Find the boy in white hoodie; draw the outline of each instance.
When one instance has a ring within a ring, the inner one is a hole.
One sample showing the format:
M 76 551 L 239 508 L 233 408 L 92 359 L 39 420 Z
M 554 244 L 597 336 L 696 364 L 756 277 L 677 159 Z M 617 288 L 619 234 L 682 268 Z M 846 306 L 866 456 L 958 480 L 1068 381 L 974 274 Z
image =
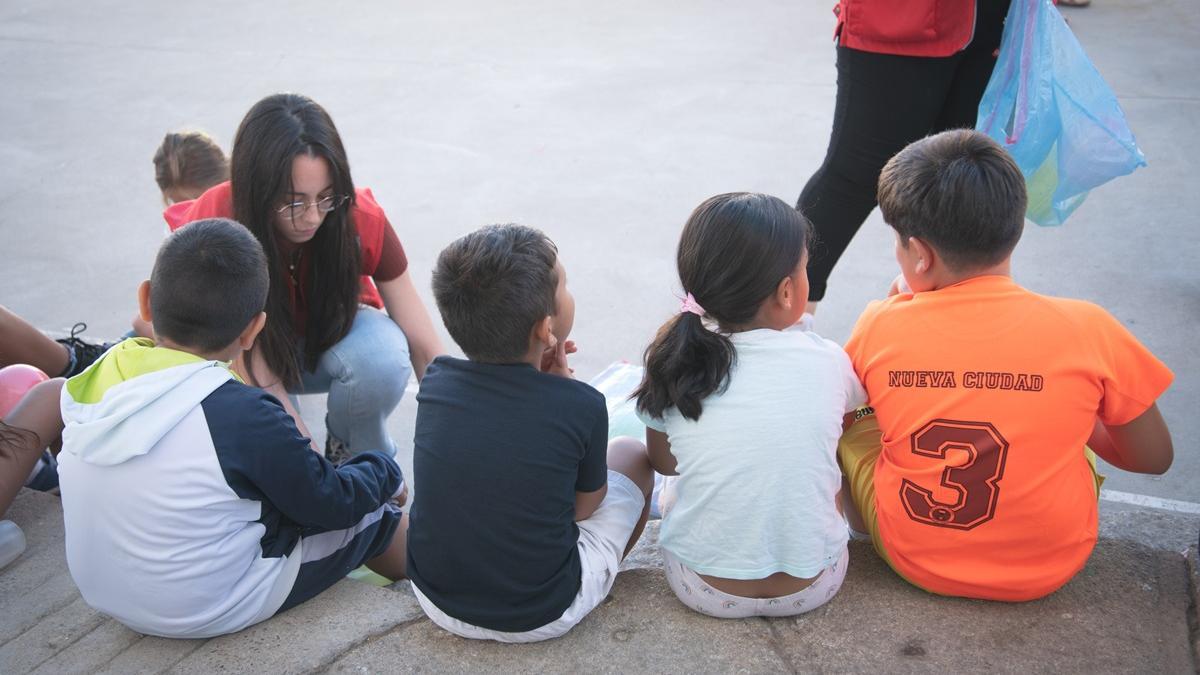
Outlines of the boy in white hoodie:
M 381 452 L 363 452 L 337 468 L 312 450 L 275 397 L 242 383 L 228 364 L 252 345 L 265 320 L 268 274 L 261 245 L 245 228 L 227 219 L 210 219 L 193 223 L 171 235 L 160 248 L 151 278 L 138 289 L 140 316 L 154 325 L 156 341 L 135 338 L 122 342 L 62 388 L 61 408 L 65 426 L 59 466 L 69 570 L 88 604 L 140 632 L 169 637 L 208 637 L 237 631 L 309 599 L 364 563 L 388 578 L 404 577 L 406 518 L 391 501 L 403 492 L 402 474 L 392 458 Z

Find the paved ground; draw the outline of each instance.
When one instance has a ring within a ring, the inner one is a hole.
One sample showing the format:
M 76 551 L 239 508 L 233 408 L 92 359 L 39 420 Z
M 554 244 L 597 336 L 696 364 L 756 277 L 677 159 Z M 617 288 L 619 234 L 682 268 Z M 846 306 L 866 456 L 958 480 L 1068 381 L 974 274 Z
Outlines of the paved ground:
M 131 672 L 211 673 L 216 672 L 612 672 L 706 673 L 711 672 L 1022 672 L 1189 673 L 1196 668 L 1188 617 L 1195 617 L 1194 586 L 1190 587 L 1188 564 L 1180 554 L 1118 540 L 1103 540 L 1082 573 L 1048 599 L 1017 605 L 935 598 L 902 582 L 864 545 L 852 544 L 850 568 L 842 591 L 829 605 L 797 618 L 721 621 L 698 615 L 679 604 L 665 582 L 651 524 L 646 543 L 632 554 L 610 597 L 566 637 L 545 644 L 518 646 L 480 643 L 451 636 L 425 619 L 406 581 L 384 589 L 347 579 L 309 603 L 235 635 L 209 640 L 170 640 L 137 634 L 85 606 L 65 570 L 61 514 L 56 498 L 26 490 L 8 515 L 31 534 L 30 551 L 0 574 L 0 673 Z
M 399 231 L 426 299 L 432 260 L 449 240 L 488 222 L 517 221 L 543 228 L 558 242 L 577 301 L 577 371 L 587 378 L 618 358 L 636 360 L 659 324 L 675 310 L 674 249 L 682 222 L 693 207 L 712 193 L 743 189 L 766 191 L 792 201 L 824 155 L 834 103 L 831 0 L 722 2 L 718 0 L 589 3 L 525 0 L 497 3 L 463 0 L 409 6 L 383 2 L 355 3 L 353 12 L 316 0 L 248 5 L 222 0 L 189 4 L 11 0 L 0 6 L 0 61 L 5 92 L 0 109 L 0 302 L 49 330 L 86 320 L 98 336 L 126 331 L 136 284 L 147 275 L 163 229 L 150 158 L 164 131 L 190 125 L 211 131 L 228 148 L 240 117 L 262 95 L 286 89 L 308 93 L 330 110 L 345 139 L 357 184 L 371 186 Z M 1200 503 L 1199 419 L 1200 355 L 1191 344 L 1200 327 L 1199 193 L 1194 187 L 1200 143 L 1193 121 L 1199 118 L 1200 8 L 1194 0 L 1098 0 L 1096 7 L 1069 15 L 1087 50 L 1121 98 L 1150 166 L 1096 191 L 1064 228 L 1029 228 L 1015 258 L 1018 279 L 1037 291 L 1090 299 L 1105 305 L 1175 370 L 1179 379 L 1160 403 L 1179 445 L 1176 466 L 1163 478 L 1113 474 L 1107 488 Z M 882 294 L 895 272 L 890 233 L 876 215 L 867 223 L 835 274 L 817 326 L 824 335 L 844 340 L 865 302 Z M 410 411 L 401 410 L 395 425 L 397 442 L 407 446 Z
M 163 229 L 150 158 L 162 132 L 187 125 L 207 129 L 227 146 L 243 113 L 259 97 L 281 89 L 306 92 L 328 107 L 345 138 L 358 184 L 371 186 L 399 231 L 418 280 L 427 280 L 433 259 L 448 240 L 488 222 L 517 221 L 543 228 L 558 242 L 578 302 L 576 371 L 587 378 L 615 359 L 636 359 L 655 329 L 675 308 L 674 245 L 688 211 L 711 193 L 742 189 L 766 191 L 792 201 L 825 152 L 834 95 L 831 0 L 580 2 L 459 0 L 418 6 L 374 1 L 339 7 L 319 1 L 186 4 L 9 0 L 0 11 L 0 302 L 51 331 L 85 320 L 97 336 L 115 336 L 127 328 L 136 283 L 146 276 Z M 825 617 L 729 627 L 675 612 L 653 572 L 625 575 L 594 625 L 553 646 L 523 650 L 467 646 L 413 622 L 411 600 L 395 601 L 383 591 L 344 584 L 329 599 L 238 637 L 204 643 L 183 662 L 178 644 L 132 636 L 78 605 L 47 532 L 43 552 L 4 571 L 0 586 L 0 671 L 93 669 L 116 653 L 108 668 L 248 669 L 252 657 L 271 669 L 421 667 L 454 670 L 524 667 L 568 670 L 603 653 L 613 669 L 716 670 L 917 668 L 1079 670 L 1188 670 L 1181 550 L 1197 539 L 1200 417 L 1200 356 L 1192 342 L 1200 327 L 1200 235 L 1196 119 L 1200 119 L 1200 6 L 1193 0 L 1097 0 L 1096 7 L 1068 14 L 1084 46 L 1120 97 L 1150 166 L 1098 190 L 1062 229 L 1028 228 L 1014 265 L 1018 280 L 1037 291 L 1086 298 L 1104 304 L 1175 370 L 1178 380 L 1159 403 L 1177 439 L 1176 466 L 1164 477 L 1109 473 L 1101 525 L 1105 539 L 1086 575 L 1050 600 L 1014 608 L 930 600 L 899 585 L 863 551 L 855 551 L 855 583 Z M 817 328 L 843 340 L 866 301 L 881 294 L 894 273 L 889 232 L 873 215 L 835 273 Z M 401 448 L 410 448 L 413 405 L 408 397 L 390 422 Z M 319 434 L 322 400 L 310 396 L 304 411 Z

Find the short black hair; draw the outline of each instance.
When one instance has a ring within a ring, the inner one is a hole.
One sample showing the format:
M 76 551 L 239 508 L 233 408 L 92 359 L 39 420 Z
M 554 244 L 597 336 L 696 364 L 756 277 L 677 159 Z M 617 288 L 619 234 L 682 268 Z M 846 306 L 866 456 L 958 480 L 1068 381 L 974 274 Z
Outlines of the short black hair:
M 451 243 L 439 255 L 433 275 L 432 285 L 437 305 L 447 330 L 470 360 L 494 363 L 510 363 L 520 361 L 528 351 L 530 333 L 537 322 L 556 312 L 555 298 L 558 282 L 556 269 L 557 249 L 548 237 L 537 229 L 515 224 L 486 226 Z
M 158 251 L 150 281 L 150 301 L 155 333 L 177 344 L 206 352 L 219 351 L 231 345 L 265 306 L 269 283 L 265 254 L 258 240 L 241 224 L 229 219 L 213 218 L 193 222 L 179 229 L 167 238 Z
M 915 236 L 933 246 L 951 268 L 963 271 L 993 265 L 1002 261 L 1012 252 L 1022 234 L 1027 201 L 1025 180 L 1010 154 L 986 134 L 968 129 L 957 129 L 939 133 L 911 143 L 888 161 L 880 175 L 877 197 L 884 219 L 905 240 Z

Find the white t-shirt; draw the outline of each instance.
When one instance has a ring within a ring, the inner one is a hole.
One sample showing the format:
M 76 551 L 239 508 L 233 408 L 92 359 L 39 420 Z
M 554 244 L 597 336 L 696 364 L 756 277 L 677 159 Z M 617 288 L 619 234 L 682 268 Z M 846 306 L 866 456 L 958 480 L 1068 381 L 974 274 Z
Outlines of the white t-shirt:
M 676 502 L 661 524 L 660 544 L 691 569 L 702 574 L 733 579 L 761 579 L 778 572 L 809 579 L 837 561 L 847 542 L 847 529 L 834 501 L 842 482 L 836 454 L 844 414 L 865 403 L 866 395 L 845 352 L 835 343 L 810 332 L 759 329 L 730 335 L 737 353 L 728 388 L 705 399 L 699 421 L 687 420 L 674 408 L 665 411 L 662 420 L 639 414 L 649 427 L 666 433 L 677 461 Z

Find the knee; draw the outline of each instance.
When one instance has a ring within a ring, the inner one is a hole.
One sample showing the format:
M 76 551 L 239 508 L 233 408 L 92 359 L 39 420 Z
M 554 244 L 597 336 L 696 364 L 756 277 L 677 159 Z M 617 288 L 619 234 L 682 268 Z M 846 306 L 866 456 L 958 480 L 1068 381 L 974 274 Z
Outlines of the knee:
M 621 436 L 613 439 L 609 443 L 607 450 L 607 460 L 609 468 L 630 478 L 647 497 L 653 492 L 654 482 L 654 471 L 650 464 L 645 445 L 634 438 Z
M 323 364 L 342 384 L 353 388 L 358 394 L 394 404 L 401 399 L 412 370 L 408 358 L 407 345 L 402 349 L 354 350 L 342 350 L 332 349 L 322 356 Z

